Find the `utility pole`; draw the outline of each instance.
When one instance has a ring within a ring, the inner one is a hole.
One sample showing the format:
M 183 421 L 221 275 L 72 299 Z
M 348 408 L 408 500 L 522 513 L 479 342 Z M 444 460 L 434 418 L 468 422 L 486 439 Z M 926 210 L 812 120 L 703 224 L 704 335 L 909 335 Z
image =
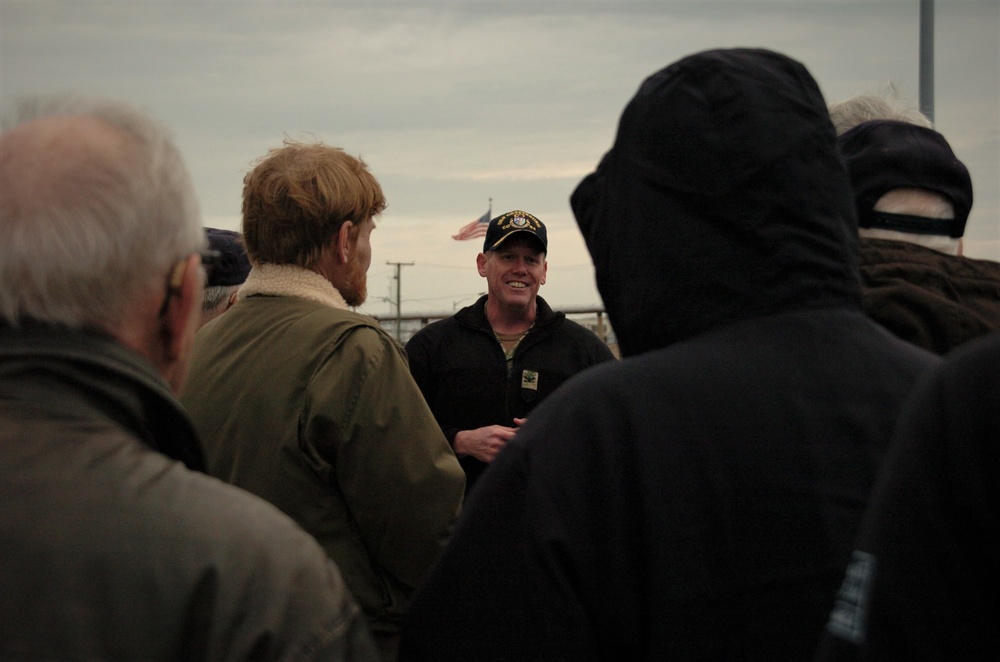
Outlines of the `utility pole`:
M 934 0 L 920 0 L 919 76 L 919 100 L 920 110 L 934 123 Z
M 415 263 L 411 262 L 404 263 L 402 262 L 387 262 L 387 265 L 395 265 L 395 273 L 394 278 L 396 282 L 396 298 L 395 302 L 396 308 L 396 331 L 395 335 L 397 342 L 401 342 L 401 266 L 411 266 Z

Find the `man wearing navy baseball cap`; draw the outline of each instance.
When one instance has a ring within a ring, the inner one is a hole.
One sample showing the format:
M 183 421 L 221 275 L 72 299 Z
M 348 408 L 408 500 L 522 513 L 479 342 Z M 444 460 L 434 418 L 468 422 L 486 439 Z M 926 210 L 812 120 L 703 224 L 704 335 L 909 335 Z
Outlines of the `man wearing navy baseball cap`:
M 532 408 L 573 374 L 600 362 L 615 359 L 609 347 L 591 331 L 555 311 L 537 293 L 546 280 L 548 240 L 546 226 L 534 215 L 522 210 L 513 210 L 491 219 L 477 263 L 478 272 L 487 282 L 488 293 L 450 317 L 433 323 L 416 333 L 406 345 L 411 372 L 466 473 L 466 492 L 515 433 Z
M 251 268 L 242 236 L 239 232 L 213 228 L 204 228 L 211 249 L 218 253 L 216 261 L 208 271 L 204 293 L 201 323 L 203 325 L 225 312 L 236 302 L 239 288 L 246 280 Z
M 864 308 L 867 314 L 899 337 L 940 354 L 984 333 L 1000 330 L 1000 263 L 962 257 L 964 231 L 974 198 L 970 174 L 941 133 L 930 128 L 897 120 L 870 120 L 844 131 L 837 139 L 853 185 L 859 229 Z

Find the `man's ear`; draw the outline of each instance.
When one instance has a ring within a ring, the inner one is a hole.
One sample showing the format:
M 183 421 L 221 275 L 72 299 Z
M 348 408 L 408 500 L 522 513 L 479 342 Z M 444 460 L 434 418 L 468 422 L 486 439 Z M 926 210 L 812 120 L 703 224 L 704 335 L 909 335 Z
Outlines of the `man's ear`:
M 164 315 L 162 332 L 167 359 L 176 360 L 185 356 L 190 345 L 190 337 L 198 325 L 200 318 L 204 285 L 200 264 L 200 257 L 196 254 L 191 254 L 179 268 L 180 272 L 180 280 L 176 284 Z
M 195 334 L 201 322 L 204 279 L 200 265 L 200 257 L 194 253 L 178 266 L 179 280 L 174 280 L 171 284 L 173 290 L 160 323 L 161 349 L 161 372 L 176 393 L 180 394 L 187 375 L 188 364 Z
M 351 236 L 351 230 L 354 226 L 353 221 L 345 221 L 341 225 L 336 238 L 336 252 L 338 261 L 344 264 L 348 264 L 350 259 L 354 243 Z
M 479 253 L 477 257 L 477 265 L 478 271 L 481 277 L 486 277 L 486 267 L 487 257 L 485 253 Z

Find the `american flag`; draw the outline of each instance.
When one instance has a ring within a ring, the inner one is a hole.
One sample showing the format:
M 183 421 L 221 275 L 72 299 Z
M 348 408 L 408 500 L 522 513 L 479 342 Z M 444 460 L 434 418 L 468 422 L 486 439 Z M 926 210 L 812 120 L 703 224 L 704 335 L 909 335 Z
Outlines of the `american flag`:
M 487 231 L 488 226 L 491 219 L 491 210 L 488 210 L 486 213 L 474 221 L 462 227 L 457 234 L 451 236 L 456 240 L 467 240 L 485 236 Z

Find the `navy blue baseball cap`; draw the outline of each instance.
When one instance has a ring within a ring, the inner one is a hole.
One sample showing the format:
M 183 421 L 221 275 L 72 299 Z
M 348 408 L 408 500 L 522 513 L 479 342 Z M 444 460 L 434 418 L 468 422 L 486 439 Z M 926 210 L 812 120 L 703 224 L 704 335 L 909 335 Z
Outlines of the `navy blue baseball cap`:
M 902 121 L 874 120 L 862 123 L 843 133 L 837 140 L 853 185 L 859 227 L 892 229 L 911 233 L 947 235 L 955 238 L 962 237 L 973 201 L 973 189 L 969 172 L 942 135 L 934 130 Z M 955 219 L 935 219 L 887 214 L 874 211 L 875 204 L 886 192 L 898 188 L 911 188 L 927 190 L 939 194 L 952 203 Z
M 248 258 L 242 235 L 234 231 L 211 228 L 205 228 L 206 235 L 211 249 L 219 253 L 219 257 L 208 271 L 207 286 L 223 286 L 240 285 L 245 281 L 251 269 L 251 265 Z
M 490 221 L 485 238 L 483 252 L 487 252 L 498 248 L 511 236 L 518 233 L 526 233 L 535 237 L 540 244 L 543 252 L 547 252 L 547 235 L 545 226 L 538 218 L 527 212 L 520 210 L 515 210 L 503 214 Z

